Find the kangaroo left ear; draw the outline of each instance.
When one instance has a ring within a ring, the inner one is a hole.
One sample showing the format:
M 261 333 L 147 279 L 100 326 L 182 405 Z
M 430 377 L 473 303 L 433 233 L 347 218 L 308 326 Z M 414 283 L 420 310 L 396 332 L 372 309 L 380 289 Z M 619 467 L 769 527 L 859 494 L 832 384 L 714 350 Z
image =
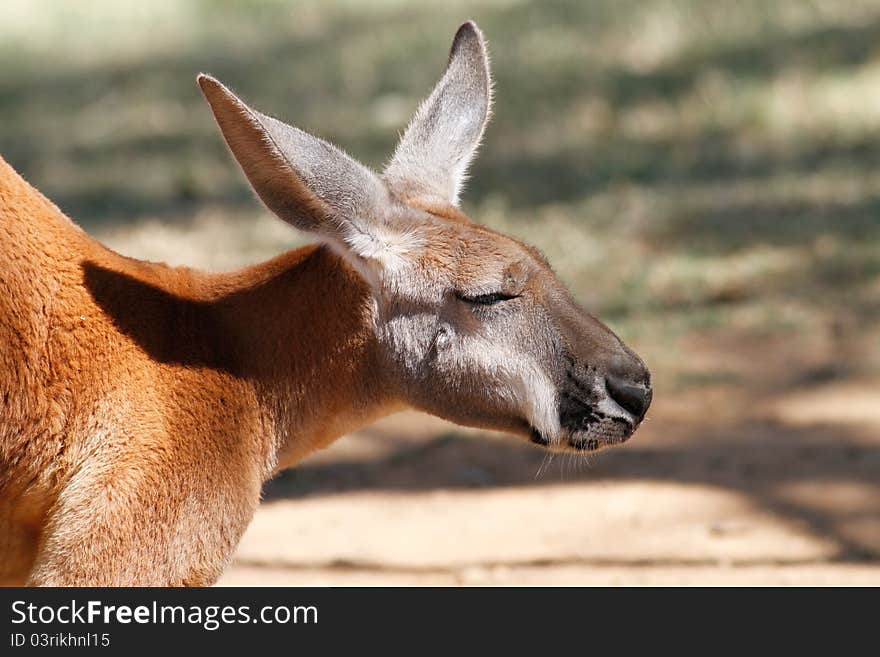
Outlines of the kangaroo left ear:
M 391 225 L 393 205 L 386 185 L 375 173 L 334 146 L 301 130 L 253 110 L 216 79 L 200 74 L 198 81 L 229 147 L 255 191 L 268 208 L 281 218 L 299 229 L 313 233 L 336 246 L 358 264 L 358 259 L 371 261 L 374 265 L 395 254 L 394 249 L 403 239 Z
M 489 62 L 483 36 L 476 24 L 470 21 L 461 26 L 455 35 L 445 73 L 430 95 L 420 106 L 400 141 L 392 159 L 382 175 L 390 187 L 400 198 L 419 198 L 429 202 L 457 205 L 460 192 L 467 175 L 467 169 L 476 152 L 489 119 L 491 102 L 491 80 Z

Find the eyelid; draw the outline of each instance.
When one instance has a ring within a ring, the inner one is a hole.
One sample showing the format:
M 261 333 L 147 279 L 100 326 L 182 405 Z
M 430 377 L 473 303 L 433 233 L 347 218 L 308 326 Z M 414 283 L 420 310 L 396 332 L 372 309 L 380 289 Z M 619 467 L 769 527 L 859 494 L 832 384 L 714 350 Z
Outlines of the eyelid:
M 479 305 L 490 305 L 501 302 L 515 299 L 520 297 L 522 295 L 516 294 L 509 294 L 501 292 L 495 292 L 470 296 L 462 293 L 455 293 L 458 299 L 468 303 Z

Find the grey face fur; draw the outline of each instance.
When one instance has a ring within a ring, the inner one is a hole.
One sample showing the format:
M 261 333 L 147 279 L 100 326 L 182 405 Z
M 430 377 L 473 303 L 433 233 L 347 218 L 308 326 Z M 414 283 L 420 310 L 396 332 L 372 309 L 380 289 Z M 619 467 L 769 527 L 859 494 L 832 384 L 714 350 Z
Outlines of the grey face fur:
M 626 440 L 642 420 L 651 401 L 650 375 L 643 362 L 600 322 L 578 306 L 537 250 L 473 222 L 456 209 L 460 190 L 489 118 L 492 84 L 484 41 L 477 26 L 469 21 L 456 32 L 446 72 L 414 116 L 383 175 L 378 175 L 326 142 L 251 109 L 215 79 L 200 75 L 199 81 L 231 150 L 262 201 L 282 219 L 327 241 L 360 272 L 372 286 L 376 302 L 375 330 L 399 397 L 415 407 L 459 423 L 518 433 L 552 449 L 591 450 Z

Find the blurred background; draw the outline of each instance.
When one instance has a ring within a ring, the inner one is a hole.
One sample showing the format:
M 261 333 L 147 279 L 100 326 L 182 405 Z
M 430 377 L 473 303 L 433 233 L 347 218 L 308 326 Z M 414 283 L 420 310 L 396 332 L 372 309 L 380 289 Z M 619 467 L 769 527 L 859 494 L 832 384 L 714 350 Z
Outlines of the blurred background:
M 260 208 L 228 154 L 194 80 L 200 70 L 217 75 L 257 108 L 325 137 L 374 167 L 382 167 L 409 116 L 443 71 L 452 34 L 467 17 L 477 20 L 490 42 L 496 85 L 495 115 L 463 201 L 471 217 L 539 246 L 574 293 L 643 356 L 655 374 L 655 402 L 644 426 L 627 445 L 585 458 L 547 455 L 510 437 L 458 428 L 422 414 L 403 413 L 348 437 L 267 485 L 263 504 L 222 584 L 880 584 L 880 1 L 577 0 L 457 2 L 192 0 L 179 2 L 4 0 L 0 28 L 0 154 L 93 235 L 125 255 L 221 270 L 256 262 L 304 242 L 302 237 Z

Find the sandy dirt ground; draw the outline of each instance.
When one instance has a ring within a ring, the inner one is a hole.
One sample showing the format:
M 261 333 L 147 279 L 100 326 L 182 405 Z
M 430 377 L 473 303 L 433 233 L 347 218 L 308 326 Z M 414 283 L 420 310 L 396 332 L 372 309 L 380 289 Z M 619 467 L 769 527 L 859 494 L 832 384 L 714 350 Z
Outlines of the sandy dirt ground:
M 221 585 L 880 585 L 880 384 L 874 381 L 831 381 L 775 386 L 776 395 L 743 394 L 744 386 L 705 386 L 666 397 L 660 389 L 647 423 L 627 445 L 582 459 L 559 455 L 551 460 L 541 450 L 508 437 L 463 430 L 417 413 L 403 413 L 346 438 L 267 485 L 264 501 Z

